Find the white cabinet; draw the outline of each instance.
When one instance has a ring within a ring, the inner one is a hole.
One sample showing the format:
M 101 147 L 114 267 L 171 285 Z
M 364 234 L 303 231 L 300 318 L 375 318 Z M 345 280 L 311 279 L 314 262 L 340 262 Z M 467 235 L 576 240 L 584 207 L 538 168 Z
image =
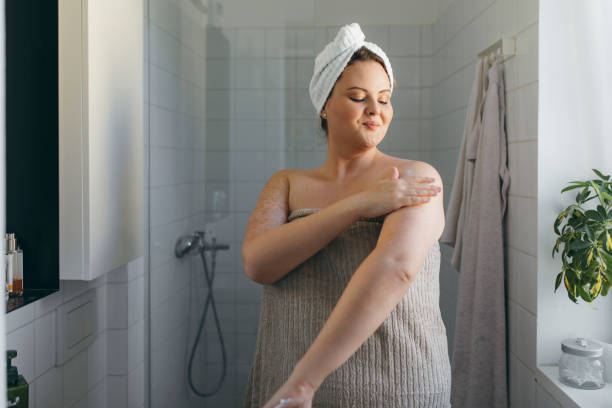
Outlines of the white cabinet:
M 91 280 L 142 255 L 144 248 L 144 164 L 143 160 L 144 140 L 144 0 L 58 0 L 59 102 L 60 279 Z

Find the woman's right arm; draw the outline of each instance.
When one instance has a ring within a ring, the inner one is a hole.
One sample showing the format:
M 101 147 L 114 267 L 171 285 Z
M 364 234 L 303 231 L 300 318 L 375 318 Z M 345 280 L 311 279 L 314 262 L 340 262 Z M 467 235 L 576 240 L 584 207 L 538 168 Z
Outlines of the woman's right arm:
M 287 218 L 289 211 L 289 187 L 288 170 L 281 170 L 273 175 L 264 186 L 258 202 L 249 219 L 242 248 L 242 256 L 245 272 L 250 279 L 259 283 L 268 284 L 276 282 L 301 263 L 308 259 L 343 231 L 361 216 L 361 212 L 352 196 L 341 200 L 315 213 L 288 223 Z
M 287 218 L 289 211 L 289 170 L 282 170 L 274 174 L 264 186 L 258 202 L 249 219 L 242 248 L 242 256 L 245 273 L 253 281 L 264 284 L 271 284 L 279 280 L 300 264 L 312 256 L 362 216 L 371 217 L 386 214 L 403 206 L 417 205 L 427 201 L 438 192 L 426 184 L 432 181 L 426 178 L 399 179 L 399 170 L 392 167 L 390 175 L 363 191 L 340 200 L 329 206 L 306 217 L 287 223 Z

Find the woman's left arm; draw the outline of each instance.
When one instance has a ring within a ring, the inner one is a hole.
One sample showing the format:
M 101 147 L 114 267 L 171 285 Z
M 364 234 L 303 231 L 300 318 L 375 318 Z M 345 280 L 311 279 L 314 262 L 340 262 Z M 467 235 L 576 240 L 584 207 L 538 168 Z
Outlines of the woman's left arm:
M 386 216 L 376 247 L 361 264 L 350 280 L 339 300 L 314 342 L 296 366 L 285 384 L 272 398 L 264 408 L 276 407 L 280 398 L 302 395 L 313 394 L 327 376 L 349 359 L 354 353 L 373 333 L 389 315 L 401 300 L 419 272 L 430 249 L 440 237 L 444 228 L 443 191 L 422 205 L 400 208 Z M 442 181 L 437 171 L 427 163 L 419 162 L 412 165 L 410 170 L 400 167 L 400 175 L 410 173 L 411 175 L 436 178 L 434 184 L 442 188 Z

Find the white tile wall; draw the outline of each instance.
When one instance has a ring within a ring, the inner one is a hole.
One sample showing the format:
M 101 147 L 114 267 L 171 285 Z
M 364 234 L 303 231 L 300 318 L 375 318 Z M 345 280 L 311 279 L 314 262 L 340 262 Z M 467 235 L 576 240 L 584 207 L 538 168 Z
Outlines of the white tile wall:
M 439 4 L 440 15 L 437 22 L 421 31 L 423 48 L 430 58 L 422 60 L 422 66 L 429 66 L 430 70 L 422 69 L 425 89 L 431 84 L 431 113 L 423 114 L 433 118 L 433 128 L 429 144 L 432 163 L 437 167 L 445 183 L 447 202 L 451 187 L 464 125 L 466 106 L 474 75 L 476 56 L 478 52 L 504 36 L 517 36 L 518 55 L 505 63 L 506 95 L 506 123 L 511 180 L 506 221 L 506 269 L 509 288 L 510 396 L 512 407 L 537 407 L 534 377 L 536 342 L 536 270 L 537 148 L 537 55 L 538 1 L 486 0 L 447 0 Z M 448 327 L 454 318 L 454 303 L 441 302 L 444 319 Z M 451 251 L 443 251 L 442 272 L 453 269 L 448 260 Z
M 120 405 L 107 404 L 106 385 L 108 377 L 111 373 L 107 369 L 107 358 L 121 351 L 114 342 L 109 342 L 110 324 L 120 324 L 121 320 L 110 316 L 129 316 L 135 326 L 143 327 L 144 321 L 144 279 L 143 260 L 139 259 L 121 267 L 91 282 L 77 281 L 61 281 L 59 292 L 12 312 L 7 315 L 7 349 L 17 349 L 18 357 L 13 361 L 30 385 L 30 408 L 81 407 L 115 407 Z M 95 329 L 95 338 L 88 347 L 61 365 L 57 365 L 56 354 L 57 336 L 66 335 L 56 332 L 56 323 L 59 306 L 88 291 L 92 292 L 98 325 Z M 132 350 L 128 357 L 134 366 L 138 362 L 141 366 L 144 361 L 144 354 Z M 138 348 L 142 349 L 144 338 L 138 338 Z M 122 296 L 130 302 L 119 302 Z M 127 383 L 127 377 L 116 380 Z M 144 402 L 141 398 L 141 404 L 133 407 L 142 407 Z M 139 381 L 145 381 L 142 375 Z M 142 390 L 144 382 L 139 386 Z

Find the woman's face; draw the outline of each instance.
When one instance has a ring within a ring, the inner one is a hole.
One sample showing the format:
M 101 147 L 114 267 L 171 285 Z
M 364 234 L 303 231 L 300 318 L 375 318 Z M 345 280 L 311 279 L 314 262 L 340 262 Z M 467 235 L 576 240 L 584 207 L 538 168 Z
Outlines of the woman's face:
M 356 143 L 360 146 L 365 147 L 375 146 L 381 142 L 385 135 L 393 115 L 393 110 L 390 99 L 390 85 L 389 78 L 382 65 L 375 61 L 367 60 L 365 61 L 357 61 L 345 68 L 323 110 L 327 114 L 328 130 L 331 139 L 340 143 Z

